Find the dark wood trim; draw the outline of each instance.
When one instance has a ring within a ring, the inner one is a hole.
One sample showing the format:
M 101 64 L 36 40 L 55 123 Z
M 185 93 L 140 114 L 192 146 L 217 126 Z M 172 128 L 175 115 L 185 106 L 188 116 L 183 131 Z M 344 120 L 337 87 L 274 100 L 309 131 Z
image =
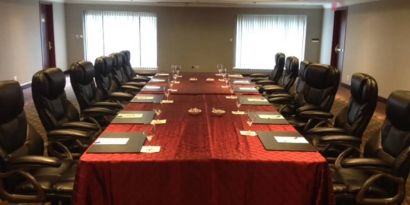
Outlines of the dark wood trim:
M 384 105 L 387 101 L 387 99 L 381 96 L 378 96 L 378 102 L 384 103 Z M 342 82 L 341 84 L 340 82 L 340 86 L 350 90 L 351 86 L 347 84 Z

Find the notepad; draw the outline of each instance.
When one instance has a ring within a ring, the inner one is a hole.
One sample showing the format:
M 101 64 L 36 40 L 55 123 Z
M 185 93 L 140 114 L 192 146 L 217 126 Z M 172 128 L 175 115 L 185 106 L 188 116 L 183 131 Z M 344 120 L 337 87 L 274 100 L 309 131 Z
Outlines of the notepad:
M 169 73 L 157 73 L 156 76 L 169 76 Z
M 250 84 L 250 82 L 246 80 L 234 80 L 233 83 L 236 84 Z
M 136 99 L 145 100 L 150 100 L 154 99 L 154 96 L 138 96 L 137 94 Z
M 143 116 L 143 114 L 137 113 L 120 113 L 116 116 L 119 118 L 142 118 Z
M 160 89 L 160 86 L 156 86 L 148 85 L 143 88 L 150 89 Z
M 309 142 L 303 137 L 287 136 L 274 136 L 274 139 L 279 143 L 286 143 L 303 144 L 308 144 Z
M 248 98 L 247 100 L 250 102 L 269 102 L 264 98 Z
M 240 74 L 229 74 L 228 77 L 233 78 L 242 78 L 244 77 Z
M 165 82 L 165 79 L 155 78 L 153 78 L 149 81 L 152 82 Z
M 239 90 L 246 91 L 256 91 L 256 89 L 252 87 L 239 87 Z
M 278 114 L 258 114 L 258 117 L 262 119 L 284 119 L 284 117 L 282 115 Z
M 94 144 L 103 145 L 123 145 L 127 144 L 127 143 L 129 140 L 129 138 L 98 138 L 94 143 Z

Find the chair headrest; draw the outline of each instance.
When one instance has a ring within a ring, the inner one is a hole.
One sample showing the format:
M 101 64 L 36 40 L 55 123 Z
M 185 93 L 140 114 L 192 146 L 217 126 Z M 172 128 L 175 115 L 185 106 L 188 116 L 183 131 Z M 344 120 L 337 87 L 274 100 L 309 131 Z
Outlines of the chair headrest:
M 49 69 L 38 71 L 34 76 L 32 80 L 36 82 L 36 86 L 38 86 L 37 90 L 42 93 L 40 94 L 50 99 L 54 99 L 60 95 L 64 92 L 65 84 L 66 84 L 65 77 L 64 73 L 58 68 L 47 68 Z
M 377 101 L 371 99 L 377 99 L 378 91 L 378 89 L 376 81 L 372 76 L 362 73 L 356 73 L 352 75 L 351 84 L 351 94 L 354 100 L 360 103 L 372 102 L 376 102 Z
M 275 56 L 275 65 L 280 68 L 283 68 L 285 64 L 285 54 L 283 53 L 277 53 Z
M 318 89 L 324 89 L 339 83 L 339 77 L 338 72 L 336 69 L 329 65 L 315 64 L 309 64 L 305 69 L 304 76 L 306 83 L 307 83 L 311 86 Z
M 105 76 L 111 73 L 113 66 L 113 61 L 112 57 L 107 56 L 105 57 L 98 57 L 95 61 L 95 70 L 99 73 Z
M 123 65 L 123 58 L 122 54 L 118 53 L 114 53 L 109 56 L 113 58 L 113 67 L 114 69 L 119 68 L 121 68 Z
M 300 64 L 300 66 L 298 76 L 300 78 L 303 80 L 305 80 L 305 75 L 306 67 L 310 64 L 312 63 L 308 61 L 302 61 Z
M 18 82 L 10 80 L 5 80 L 7 81 L 0 81 L 0 124 L 2 124 L 10 121 L 11 120 L 16 118 L 24 109 L 24 96 L 21 88 Z
M 295 73 L 295 75 L 297 75 L 299 68 L 299 61 L 297 57 L 291 56 L 286 58 L 285 72 L 286 74 L 290 74 Z
M 84 84 L 88 84 L 93 81 L 93 79 L 95 74 L 94 67 L 91 62 L 87 61 L 78 61 L 80 62 L 73 63 L 70 70 L 70 76 L 71 80 L 86 85 Z
M 129 63 L 130 61 L 130 51 L 128 50 L 122 50 L 124 51 L 119 52 L 123 54 L 125 63 Z
M 391 123 L 396 127 L 404 131 L 410 131 L 410 91 L 398 90 L 391 93 L 387 100 L 386 107 L 386 116 Z

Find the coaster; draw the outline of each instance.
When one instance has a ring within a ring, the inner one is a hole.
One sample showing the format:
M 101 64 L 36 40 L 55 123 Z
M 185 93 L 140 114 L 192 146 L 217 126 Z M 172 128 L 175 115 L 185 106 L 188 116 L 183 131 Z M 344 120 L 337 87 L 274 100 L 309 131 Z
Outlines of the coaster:
M 254 131 L 245 130 L 241 130 L 240 133 L 241 135 L 246 136 L 257 136 L 257 133 Z
M 150 124 L 155 125 L 166 124 L 167 120 L 165 119 L 155 119 L 157 120 L 152 120 Z
M 220 87 L 225 89 L 230 87 L 226 85 L 223 85 Z
M 161 103 L 164 104 L 170 104 L 174 103 L 174 100 L 162 100 Z
M 156 153 L 160 152 L 161 148 L 160 146 L 142 146 L 141 151 L 139 152 L 144 153 Z
M 246 114 L 245 111 L 232 111 L 232 114 L 237 115 L 242 115 Z
M 225 96 L 226 99 L 237 99 L 238 97 L 234 95 L 228 95 L 230 96 Z

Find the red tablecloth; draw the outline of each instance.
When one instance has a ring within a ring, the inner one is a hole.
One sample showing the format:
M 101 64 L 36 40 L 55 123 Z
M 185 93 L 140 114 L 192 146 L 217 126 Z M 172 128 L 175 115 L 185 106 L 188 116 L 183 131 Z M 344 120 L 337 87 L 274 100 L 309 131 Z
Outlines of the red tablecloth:
M 142 204 L 146 205 L 155 204 L 195 205 L 224 204 L 264 204 L 333 204 L 332 187 L 325 159 L 318 152 L 301 152 L 265 151 L 262 144 L 257 137 L 246 137 L 239 134 L 240 130 L 248 129 L 246 122 L 247 115 L 232 115 L 229 111 L 236 110 L 235 100 L 226 99 L 224 95 L 206 95 L 202 94 L 192 95 L 172 95 L 175 104 L 164 104 L 160 106 L 164 113 L 160 117 L 168 120 L 166 125 L 157 125 L 157 130 L 155 136 L 149 144 L 161 146 L 161 152 L 152 154 L 84 154 L 81 158 L 77 176 L 75 196 L 75 204 Z M 142 125 L 134 124 L 118 125 L 111 124 L 104 132 L 118 132 L 141 131 L 148 129 L 150 125 Z M 252 125 L 252 130 L 278 130 L 295 131 L 290 125 Z M 154 104 L 140 103 L 131 103 L 125 109 L 130 110 L 152 110 Z M 263 111 L 274 111 L 273 106 L 242 106 L 240 110 Z M 211 115 L 212 107 L 224 109 L 229 112 L 220 117 Z M 203 110 L 202 114 L 196 116 L 188 115 L 187 110 L 192 107 L 197 107 Z

